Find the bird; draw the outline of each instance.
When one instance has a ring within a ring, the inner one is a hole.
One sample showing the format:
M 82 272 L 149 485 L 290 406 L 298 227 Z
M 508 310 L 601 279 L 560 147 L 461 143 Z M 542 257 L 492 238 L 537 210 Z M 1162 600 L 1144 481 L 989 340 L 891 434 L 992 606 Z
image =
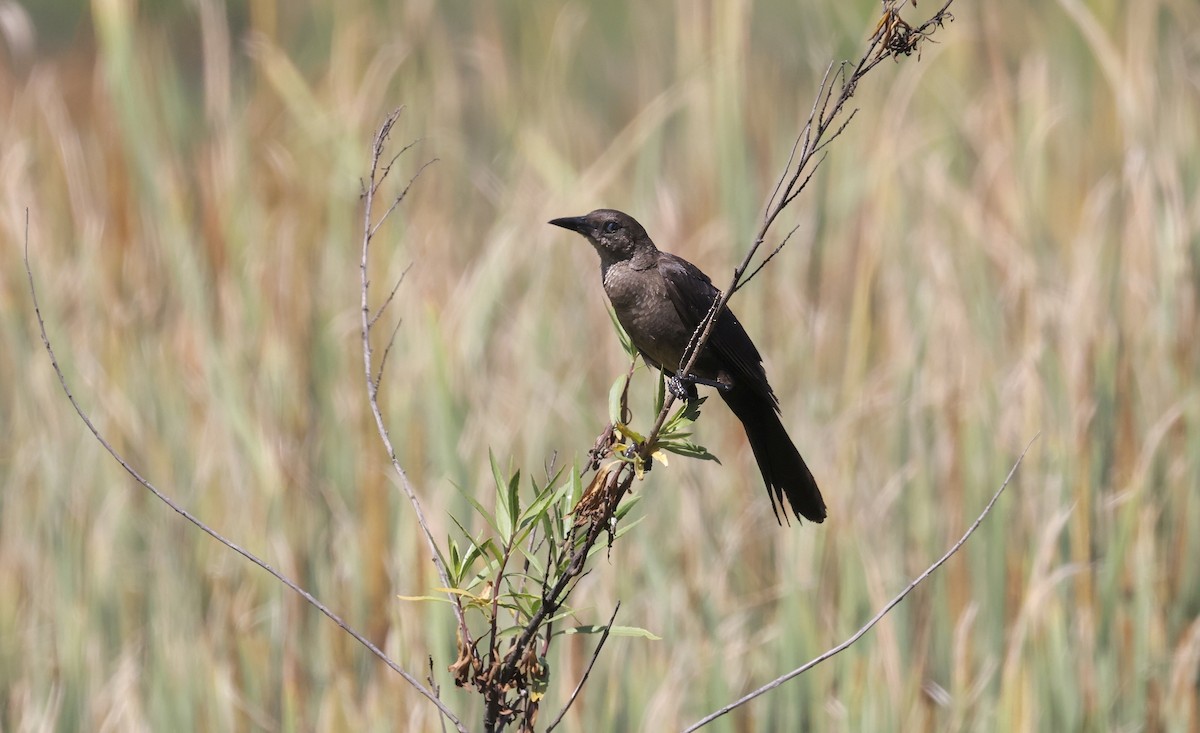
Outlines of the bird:
M 549 224 L 581 234 L 599 254 L 602 286 L 617 318 L 645 362 L 665 373 L 676 396 L 696 399 L 696 384 L 713 387 L 741 423 L 765 483 L 777 521 L 782 525 L 788 517 L 784 499 L 796 517 L 821 524 L 828 513 L 814 477 L 782 424 L 779 402 L 768 381 L 760 353 L 732 310 L 723 308 L 690 375 L 677 376 L 686 349 L 720 292 L 703 271 L 683 258 L 658 249 L 641 224 L 629 214 L 613 209 L 597 209 L 585 215 L 552 219 Z

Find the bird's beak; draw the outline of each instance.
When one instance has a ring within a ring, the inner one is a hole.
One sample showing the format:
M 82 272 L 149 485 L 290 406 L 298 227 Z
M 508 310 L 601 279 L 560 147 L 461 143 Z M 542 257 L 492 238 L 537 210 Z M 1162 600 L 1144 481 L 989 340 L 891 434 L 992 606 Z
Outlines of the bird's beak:
M 586 217 L 581 216 L 575 217 L 566 217 L 553 219 L 547 223 L 582 234 L 588 229 L 588 223 Z

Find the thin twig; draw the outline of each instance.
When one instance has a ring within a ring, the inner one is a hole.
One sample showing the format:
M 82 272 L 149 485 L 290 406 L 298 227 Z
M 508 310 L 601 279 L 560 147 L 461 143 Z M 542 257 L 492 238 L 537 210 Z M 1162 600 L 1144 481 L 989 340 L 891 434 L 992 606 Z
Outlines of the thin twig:
M 999 498 L 1008 486 L 1031 446 L 1040 436 L 1040 432 L 1031 439 L 1010 470 L 1004 481 L 988 502 L 980 514 L 957 542 L 943 555 L 912 581 L 863 626 L 846 640 L 799 667 L 712 713 L 685 729 L 682 733 L 691 733 L 731 711 L 776 688 L 850 647 L 861 638 L 911 593 L 915 588 L 936 571 L 963 547 L 988 515 Z
M 580 693 L 590 674 L 608 637 L 621 604 L 617 602 L 615 607 L 586 668 L 580 680 L 561 711 L 546 729 L 546 733 L 550 733 L 557 727 Z
M 374 381 L 376 393 L 384 375 L 387 361 L 399 330 L 403 322 L 401 319 L 397 319 L 384 350 Z
M 492 588 L 491 608 L 488 639 L 489 656 L 488 661 L 489 666 L 495 664 L 499 657 L 499 635 L 498 622 L 500 598 L 507 565 L 513 554 L 513 542 L 516 536 L 514 532 L 505 545 L 500 564 L 498 568 Z
M 510 536 L 505 546 L 492 588 L 491 608 L 489 621 L 487 667 L 490 676 L 499 670 L 500 650 L 500 639 L 498 634 L 499 604 L 504 576 L 508 561 L 512 556 L 514 535 Z M 493 677 L 483 690 L 485 701 L 485 715 L 484 719 L 485 731 L 497 730 L 501 708 L 507 688 Z
M 807 123 L 794 141 L 787 160 L 781 170 L 780 175 L 764 210 L 764 222 L 773 208 L 773 204 L 787 177 L 802 141 L 806 150 L 811 132 L 811 122 L 815 118 L 817 106 L 821 103 L 821 96 L 820 92 L 814 97 L 813 106 L 807 119 Z M 826 68 L 818 89 L 823 91 L 827 88 L 830 75 L 834 66 L 832 61 Z
M 372 225 L 374 196 L 378 188 L 379 163 L 392 129 L 403 109 L 399 108 L 388 115 L 373 141 L 370 168 L 371 172 L 365 195 L 360 266 L 361 315 L 361 335 L 363 350 L 365 383 L 369 405 L 375 421 L 378 433 L 404 493 L 412 506 L 443 587 L 450 588 L 451 584 L 420 502 L 412 485 L 395 452 L 378 403 L 378 382 L 373 378 L 368 268 L 370 244 L 375 233 L 407 193 L 412 184 L 429 163 L 419 169 L 377 224 Z M 460 597 L 454 594 L 449 595 L 464 643 L 471 643 Z
M 451 721 L 461 733 L 466 733 L 466 729 L 454 713 L 440 701 L 437 695 L 402 668 L 373 643 L 351 627 L 336 614 L 307 591 L 252 553 L 213 529 L 147 480 L 121 455 L 101 433 L 76 399 L 60 366 L 48 335 L 41 311 L 29 258 L 29 213 L 27 208 L 25 225 L 24 262 L 32 301 L 42 340 L 62 389 L 77 414 L 94 437 L 134 480 L 186 520 L 223 545 L 262 569 L 301 597 L 372 653 L 433 703 L 447 719 Z
M 427 678 L 428 684 L 434 695 L 440 699 L 440 687 L 437 683 L 435 678 L 434 661 L 432 655 L 427 657 L 429 672 Z M 445 725 L 446 719 L 440 716 L 439 721 L 440 730 L 445 733 L 446 729 Z
M 784 236 L 779 245 L 774 248 L 755 268 L 747 277 L 747 280 L 755 275 L 774 259 L 774 257 L 780 253 L 785 245 L 789 242 L 791 238 L 799 229 L 799 225 L 796 225 Z M 738 285 L 739 290 L 744 286 L 745 282 Z
M 369 231 L 368 239 L 373 238 L 379 228 L 383 225 L 398 206 L 406 197 L 412 184 L 416 181 L 426 168 L 435 163 L 440 159 L 434 158 L 423 164 L 413 176 L 405 187 L 393 200 L 389 207 Z M 373 199 L 374 192 L 372 191 L 367 198 L 369 202 Z
M 422 138 L 416 138 L 403 146 L 400 150 L 391 157 L 386 165 L 382 168 L 376 184 L 376 189 L 384 182 L 390 173 L 394 165 L 403 155 L 422 141 Z M 404 108 L 402 105 L 396 112 L 402 112 Z
M 411 261 L 405 268 L 397 280 L 396 283 L 383 303 L 377 310 L 375 314 L 370 320 L 369 327 L 373 328 L 378 319 L 382 316 L 393 300 L 400 287 L 403 283 L 408 273 L 411 269 L 412 265 Z

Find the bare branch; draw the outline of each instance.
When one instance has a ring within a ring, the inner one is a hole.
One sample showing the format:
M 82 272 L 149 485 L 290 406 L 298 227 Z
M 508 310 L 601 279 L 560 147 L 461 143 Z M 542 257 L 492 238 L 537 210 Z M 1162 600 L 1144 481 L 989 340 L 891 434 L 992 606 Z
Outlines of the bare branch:
M 790 204 L 807 186 L 813 176 L 824 162 L 827 156 L 824 152 L 818 160 L 814 163 L 804 179 L 793 193 L 785 199 L 785 206 Z M 756 275 L 761 266 L 750 275 L 746 277 L 738 284 L 737 288 L 739 289 L 749 282 L 752 277 Z M 818 147 L 823 149 L 825 145 L 832 141 L 832 139 Z M 782 243 L 777 249 L 782 249 Z
M 590 674 L 608 637 L 621 604 L 618 601 L 615 607 L 586 668 L 580 680 L 563 708 L 547 728 L 545 733 L 549 733 L 557 727 L 580 693 Z
M 730 284 L 714 302 L 707 315 L 698 326 L 676 372 L 681 378 L 690 375 L 731 295 L 743 284 L 743 276 L 777 218 L 805 187 L 811 177 L 811 172 L 805 175 L 816 154 L 844 131 L 853 114 L 826 140 L 826 135 L 856 90 L 858 82 L 884 58 L 910 54 L 931 35 L 932 29 L 953 18 L 947 11 L 953 0 L 948 0 L 932 18 L 915 29 L 902 21 L 896 13 L 908 0 L 884 1 L 883 16 L 864 53 L 850 74 L 846 73 L 847 65 L 842 65 L 832 77 L 827 68 L 813 108 L 801 137 L 803 142 L 798 155 L 789 155 L 788 164 L 780 180 L 788 179 L 782 188 L 777 185 L 770 198 L 758 232 L 739 265 L 735 268 Z M 655 446 L 655 441 L 667 419 L 676 399 L 673 393 L 668 392 L 656 421 L 641 449 L 642 459 L 648 459 Z M 834 79 L 842 79 L 837 97 L 833 96 Z M 897 41 L 896 32 L 903 35 L 904 43 Z M 792 175 L 788 178 L 788 166 Z
M 764 210 L 764 222 L 772 209 L 778 194 L 796 157 L 797 150 L 801 148 L 801 141 L 803 141 L 803 149 L 808 150 L 813 121 L 817 115 L 817 107 L 821 102 L 823 91 L 829 88 L 829 79 L 834 66 L 832 61 L 827 67 L 818 88 L 818 93 L 814 98 L 813 105 L 804 128 L 797 136 L 790 151 L 789 156 L 782 169 L 778 180 Z
M 383 225 L 398 206 L 406 197 L 412 185 L 419 177 L 427 167 L 439 161 L 439 159 L 433 158 L 422 165 L 409 181 L 405 187 L 393 200 L 389 207 L 374 226 L 369 229 L 368 239 L 373 238 L 379 228 Z M 373 193 L 368 197 L 368 201 L 373 200 Z M 377 188 L 378 184 L 376 183 L 372 185 Z
M 386 365 L 388 357 L 395 342 L 395 339 L 402 324 L 402 320 L 398 318 L 381 358 L 379 367 L 374 380 L 374 386 L 377 393 L 385 371 Z
M 784 247 L 799 228 L 798 224 L 788 232 L 778 246 L 766 257 L 760 262 L 757 266 L 738 286 L 739 290 L 774 258 Z
M 42 341 L 62 389 L 77 414 L 97 441 L 135 481 L 186 520 L 221 544 L 262 569 L 305 600 L 397 673 L 438 708 L 446 719 L 450 720 L 461 733 L 466 733 L 466 729 L 452 711 L 441 702 L 437 695 L 402 668 L 373 643 L 353 628 L 310 593 L 252 553 L 213 529 L 147 480 L 117 451 L 98 429 L 76 399 L 60 366 L 48 335 L 41 311 L 29 258 L 29 213 L 26 209 L 24 261 L 32 301 Z
M 411 262 L 404 270 L 382 305 L 378 308 L 375 314 L 370 320 L 367 328 L 373 328 L 375 324 L 391 303 L 399 288 L 403 284 L 404 280 L 412 266 Z
M 443 587 L 451 587 L 449 576 L 437 550 L 437 546 L 417 495 L 395 452 L 378 403 L 378 382 L 373 375 L 373 352 L 370 339 L 371 327 L 368 268 L 370 244 L 376 231 L 404 197 L 415 180 L 430 162 L 421 167 L 377 224 L 371 225 L 374 199 L 379 183 L 379 164 L 391 132 L 402 110 L 398 108 L 388 115 L 376 135 L 372 145 L 369 179 L 364 204 L 360 267 L 361 331 L 365 381 L 369 406 L 374 417 L 378 433 L 404 493 L 412 506 Z M 460 596 L 448 594 L 457 619 L 462 640 L 470 645 L 470 635 L 465 619 Z
M 376 192 L 390 173 L 396 161 L 410 149 L 419 143 L 422 139 L 418 138 L 406 144 L 394 155 L 390 158 L 387 164 L 382 167 L 377 175 L 373 173 L 371 183 L 372 193 Z M 377 134 L 375 140 L 388 138 L 392 129 L 406 107 L 401 105 L 389 113 Z M 361 196 L 366 197 L 366 187 L 360 179 L 360 186 L 362 190 Z
M 403 148 L 390 158 L 388 163 L 383 167 L 376 183 L 376 188 L 384 182 L 395 164 L 403 155 L 422 141 L 422 138 L 417 138 L 401 147 Z
M 840 136 L 858 113 L 857 107 L 849 113 L 846 120 L 844 120 L 836 131 L 820 144 L 813 148 L 813 153 L 821 152 L 831 144 L 836 138 Z
M 1031 446 L 1040 436 L 1040 432 L 1031 439 L 1010 470 L 1004 481 L 985 506 L 981 513 L 956 543 L 943 555 L 912 581 L 863 626 L 846 640 L 799 667 L 714 712 L 685 729 L 682 733 L 691 733 L 733 710 L 774 689 L 809 670 L 853 645 L 900 603 L 920 584 L 937 570 L 963 547 L 988 515 L 999 498 L 1008 486 Z

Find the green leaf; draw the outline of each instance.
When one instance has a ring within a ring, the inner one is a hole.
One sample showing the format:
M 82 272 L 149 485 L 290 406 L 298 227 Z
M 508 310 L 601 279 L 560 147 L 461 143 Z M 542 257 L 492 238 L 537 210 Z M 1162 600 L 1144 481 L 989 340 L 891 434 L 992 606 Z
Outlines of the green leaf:
M 489 511 L 472 495 L 460 489 L 460 493 L 469 501 L 477 513 L 484 518 L 493 531 L 499 534 L 496 517 Z M 455 520 L 456 524 L 469 536 L 462 524 Z
M 497 567 L 504 563 L 504 551 L 491 537 L 483 542 L 483 548 L 491 557 L 490 563 Z
M 638 352 L 631 339 L 618 319 L 614 310 L 610 307 L 608 310 L 609 317 L 616 331 L 622 347 L 626 353 L 631 359 L 637 357 Z
M 415 596 L 397 595 L 396 598 L 402 601 L 439 602 L 441 603 L 454 604 L 449 598 L 437 596 L 430 596 L 426 595 L 420 596 Z
M 553 518 L 548 511 L 545 522 L 547 534 L 553 541 L 556 546 L 561 543 L 566 535 L 570 530 L 573 520 L 570 516 L 570 512 L 582 491 L 582 480 L 577 458 L 573 463 L 571 471 L 566 482 L 567 490 L 563 496 L 554 507 Z
M 498 629 L 496 634 L 497 638 L 516 637 L 525 630 L 524 625 L 516 625 Z
M 507 545 L 512 538 L 516 518 L 518 514 L 519 500 L 516 495 L 519 479 L 519 471 L 511 479 L 505 480 L 493 453 L 489 449 L 489 459 L 497 495 L 496 505 L 495 526 L 500 540 Z
M 499 563 L 502 555 L 492 539 L 482 537 L 477 539 L 472 536 L 458 519 L 451 515 L 451 519 L 465 537 L 471 538 L 471 546 L 461 560 L 457 578 L 453 578 L 455 586 L 462 588 L 469 589 L 475 586 L 482 580 L 487 578 Z M 480 558 L 488 559 L 486 567 L 476 573 L 472 581 L 464 586 L 463 581 L 466 574 Z M 494 556 L 490 559 L 486 558 L 489 552 Z
M 618 506 L 614 514 L 614 518 L 618 521 L 622 521 L 636 505 L 640 503 L 642 494 L 632 494 Z M 624 531 L 636 525 L 636 521 L 635 524 L 618 531 L 618 536 L 624 533 Z M 637 519 L 639 523 L 642 518 Z
M 516 470 L 510 479 L 507 486 L 507 493 L 508 509 L 509 515 L 512 519 L 515 531 L 517 521 L 521 514 L 520 491 L 520 471 Z
M 645 517 L 640 517 L 627 524 L 619 524 L 614 537 L 614 541 L 622 537 L 629 531 L 642 522 Z M 588 553 L 589 559 L 597 553 L 608 550 L 608 545 L 604 542 L 598 542 L 591 547 Z M 618 514 L 621 508 L 619 506 Z
M 621 424 L 623 420 L 622 407 L 622 396 L 625 390 L 628 379 L 626 374 L 622 374 L 614 382 L 610 388 L 608 404 L 609 408 L 610 421 L 615 425 Z
M 616 430 L 629 439 L 633 441 L 637 444 L 645 443 L 646 437 L 640 433 L 625 425 L 621 424 L 615 424 Z
M 708 397 L 706 396 L 693 401 L 683 401 L 682 405 L 669 418 L 664 426 L 664 431 L 668 431 L 679 430 L 687 424 L 695 422 L 700 417 L 700 407 L 707 401 Z
M 516 539 L 514 545 L 537 571 L 540 575 L 545 576 L 546 569 L 541 558 L 538 554 L 539 546 L 527 547 L 527 541 L 536 527 L 541 526 L 551 547 L 556 547 L 560 541 L 556 535 L 556 527 L 558 523 L 551 515 L 552 511 L 557 505 L 571 490 L 570 482 L 568 481 L 557 487 L 549 487 L 543 491 L 525 511 L 520 520 Z
M 559 612 L 547 618 L 545 622 L 547 624 L 555 623 L 565 618 L 574 616 L 577 612 L 575 608 L 565 607 L 560 608 Z
M 541 596 L 532 594 L 514 591 L 503 596 L 503 601 L 512 603 L 523 614 L 527 617 L 531 617 L 533 613 L 532 609 L 541 602 Z
M 684 442 L 693 435 L 693 431 L 683 430 L 677 431 L 661 431 L 657 444 L 677 442 Z
M 719 458 L 712 454 L 704 447 L 697 444 L 681 440 L 668 440 L 657 443 L 659 447 L 669 452 L 696 459 L 720 462 Z
M 539 522 L 555 503 L 559 502 L 571 489 L 570 482 L 564 482 L 560 487 L 548 487 L 538 495 L 521 516 L 519 526 L 523 528 L 529 525 L 533 525 Z
M 474 575 L 469 582 L 459 585 L 464 590 L 470 591 L 482 583 L 490 581 L 500 564 L 494 560 L 489 560 L 488 564 Z
M 516 547 L 521 554 L 529 563 L 538 576 L 531 578 L 540 584 L 540 579 L 546 575 L 546 569 L 541 558 L 532 549 L 528 548 L 522 543 Z
M 461 585 L 461 578 L 475 563 L 479 559 L 483 556 L 483 550 L 477 542 L 472 542 L 471 546 L 463 559 L 463 564 L 458 585 Z
M 614 625 L 609 630 L 610 636 L 634 637 L 644 638 L 655 641 L 662 640 L 660 637 L 645 629 L 638 627 Z M 569 634 L 599 634 L 604 633 L 606 627 L 601 625 L 585 625 L 566 629 L 562 633 Z
M 434 543 L 434 549 L 437 556 L 443 567 L 447 567 L 448 565 L 447 561 L 441 548 Z
M 457 544 L 452 537 L 448 536 L 447 543 L 449 550 L 449 563 L 442 563 L 447 570 L 448 578 L 452 586 L 459 586 L 462 573 L 462 561 Z

